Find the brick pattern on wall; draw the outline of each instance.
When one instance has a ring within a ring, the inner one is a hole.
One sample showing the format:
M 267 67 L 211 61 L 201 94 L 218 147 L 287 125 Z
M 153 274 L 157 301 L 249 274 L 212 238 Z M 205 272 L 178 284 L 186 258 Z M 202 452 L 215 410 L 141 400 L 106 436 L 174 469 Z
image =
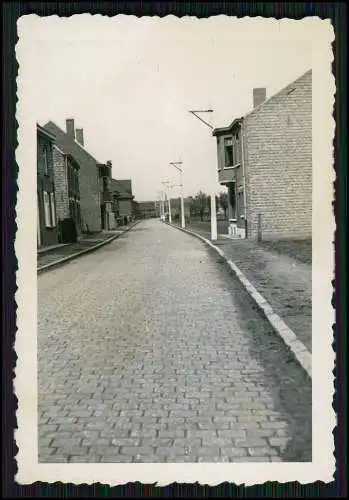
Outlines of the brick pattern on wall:
M 312 72 L 308 72 L 244 118 L 244 137 L 247 201 L 247 212 L 249 237 L 257 237 L 258 221 L 258 213 L 262 218 L 262 238 L 302 238 L 311 237 L 312 226 Z
M 55 184 L 56 206 L 57 220 L 62 220 L 69 217 L 69 204 L 68 187 L 68 183 L 66 167 L 66 156 L 55 147 L 53 149 L 53 158 L 54 172 Z
M 80 167 L 79 175 L 80 193 L 80 202 L 83 230 L 100 231 L 102 222 L 101 217 L 100 205 L 101 203 L 99 177 L 97 163 L 87 158 Z
M 57 146 L 65 153 L 69 153 L 80 166 L 79 174 L 80 194 L 80 202 L 82 225 L 82 229 L 97 232 L 101 230 L 101 226 L 100 189 L 97 162 L 88 152 L 85 148 L 80 146 L 77 142 L 69 138 L 67 134 L 52 122 L 48 122 L 44 127 L 55 136 Z

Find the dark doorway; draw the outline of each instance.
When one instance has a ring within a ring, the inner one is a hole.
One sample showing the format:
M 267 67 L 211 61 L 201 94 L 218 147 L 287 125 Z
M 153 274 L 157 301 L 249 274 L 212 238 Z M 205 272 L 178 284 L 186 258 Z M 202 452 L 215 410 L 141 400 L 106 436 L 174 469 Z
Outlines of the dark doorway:
M 105 228 L 105 207 L 103 203 L 101 206 L 101 220 L 102 230 L 106 229 Z

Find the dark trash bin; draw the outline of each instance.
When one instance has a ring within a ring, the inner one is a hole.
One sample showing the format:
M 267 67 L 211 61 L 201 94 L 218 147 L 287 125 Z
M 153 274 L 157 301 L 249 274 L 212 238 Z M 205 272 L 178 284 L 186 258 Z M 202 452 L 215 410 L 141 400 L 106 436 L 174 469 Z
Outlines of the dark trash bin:
M 63 220 L 60 223 L 60 235 L 61 243 L 76 243 L 77 241 L 77 232 L 75 223 L 73 219 L 68 218 Z

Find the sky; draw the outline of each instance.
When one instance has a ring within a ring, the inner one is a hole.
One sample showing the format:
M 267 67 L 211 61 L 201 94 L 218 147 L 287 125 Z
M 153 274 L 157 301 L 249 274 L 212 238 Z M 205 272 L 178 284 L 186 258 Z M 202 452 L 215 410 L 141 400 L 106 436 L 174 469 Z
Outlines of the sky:
M 133 193 L 138 201 L 155 199 L 163 188 L 162 181 L 179 184 L 178 172 L 168 163 L 182 160 L 184 195 L 195 195 L 199 190 L 217 193 L 222 190 L 218 183 L 216 145 L 211 130 L 189 113 L 189 109 L 213 109 L 214 113 L 207 115 L 206 119 L 215 127 L 226 126 L 252 109 L 252 91 L 254 87 L 267 87 L 267 99 L 312 67 L 312 48 L 310 38 L 303 29 L 295 28 L 289 32 L 283 23 L 271 20 L 255 20 L 253 26 L 242 20 L 221 16 L 207 19 L 185 18 L 136 18 L 132 16 L 120 16 L 113 18 L 98 16 L 74 16 L 68 19 L 52 18 L 38 18 L 32 33 L 33 48 L 28 69 L 32 74 L 37 123 L 44 125 L 49 119 L 65 130 L 65 118 L 75 118 L 75 127 L 84 129 L 85 148 L 100 162 L 111 160 L 113 164 L 113 178 L 132 178 Z M 173 188 L 170 195 L 178 197 L 178 188 Z

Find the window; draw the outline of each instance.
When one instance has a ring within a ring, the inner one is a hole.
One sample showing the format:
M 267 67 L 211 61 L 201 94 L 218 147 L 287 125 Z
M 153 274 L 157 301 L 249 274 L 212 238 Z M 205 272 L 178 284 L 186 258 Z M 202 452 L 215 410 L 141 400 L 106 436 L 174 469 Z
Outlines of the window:
M 51 217 L 51 227 L 55 227 L 56 225 L 56 220 L 55 205 L 55 201 L 54 194 L 52 191 L 50 194 L 50 199 Z
M 74 209 L 73 202 L 70 198 L 69 203 L 69 210 L 70 218 L 73 219 L 74 217 Z
M 45 224 L 47 228 L 55 227 L 56 225 L 56 219 L 54 194 L 54 192 L 48 193 L 45 190 L 43 193 L 44 204 Z
M 235 164 L 239 163 L 240 159 L 239 142 L 238 144 L 238 140 L 237 142 L 236 138 L 233 144 L 233 157 Z
M 68 164 L 68 189 L 71 190 L 72 188 L 72 169 L 70 164 Z
M 225 160 L 225 165 L 226 167 L 233 166 L 234 162 L 233 153 L 233 149 L 232 138 L 225 138 L 224 140 Z
M 48 150 L 47 146 L 44 146 L 43 151 L 43 155 L 44 173 L 45 175 L 49 175 L 48 164 Z
M 44 205 L 45 222 L 45 226 L 47 227 L 51 227 L 51 222 L 50 203 L 50 198 L 48 193 L 44 191 L 43 193 Z

